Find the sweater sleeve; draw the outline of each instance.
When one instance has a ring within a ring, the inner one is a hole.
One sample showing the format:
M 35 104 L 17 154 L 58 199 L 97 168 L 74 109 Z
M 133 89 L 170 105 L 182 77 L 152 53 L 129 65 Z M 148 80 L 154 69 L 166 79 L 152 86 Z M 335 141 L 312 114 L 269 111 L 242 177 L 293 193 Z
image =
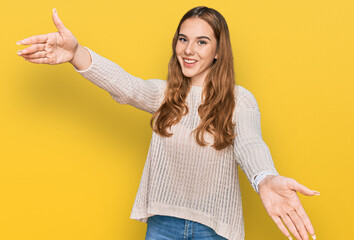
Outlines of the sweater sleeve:
M 244 88 L 243 87 L 243 92 L 238 101 L 235 114 L 236 114 L 236 125 L 235 129 L 236 133 L 236 137 L 234 143 L 234 151 L 236 160 L 242 170 L 246 175 L 254 190 L 258 193 L 258 181 L 256 181 L 256 176 L 264 176 L 264 174 L 270 175 L 279 175 L 274 165 L 271 154 L 267 145 L 263 140 L 261 130 L 260 112 L 255 98 L 251 92 Z
M 163 97 L 166 84 L 166 80 L 152 79 L 144 80 L 140 78 L 133 76 L 120 67 L 119 65 L 98 54 L 89 48 L 85 47 L 89 52 L 91 56 L 92 62 L 88 69 L 84 70 L 79 70 L 74 67 L 74 69 L 84 77 L 94 84 L 108 92 L 114 100 L 121 104 L 128 104 L 136 108 L 150 113 L 154 113 L 158 109 Z

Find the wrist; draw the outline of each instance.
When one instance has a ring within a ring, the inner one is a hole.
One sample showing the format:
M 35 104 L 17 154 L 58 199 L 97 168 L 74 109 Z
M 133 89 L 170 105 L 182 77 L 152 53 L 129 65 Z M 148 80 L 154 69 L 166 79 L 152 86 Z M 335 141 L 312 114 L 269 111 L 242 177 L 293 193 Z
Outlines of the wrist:
M 74 54 L 72 58 L 69 62 L 69 63 L 73 64 L 73 61 L 77 59 L 78 52 L 81 45 L 78 43 L 78 45 L 75 50 Z
M 72 60 L 68 61 L 78 70 L 81 71 L 87 69 L 88 69 L 92 62 L 90 54 L 87 49 L 82 46 L 83 45 L 78 44 L 78 46 L 76 50 L 72 59 Z
M 259 182 L 258 186 L 259 192 L 263 186 L 267 185 L 267 183 L 273 178 L 277 176 L 274 175 L 268 175 L 265 177 Z

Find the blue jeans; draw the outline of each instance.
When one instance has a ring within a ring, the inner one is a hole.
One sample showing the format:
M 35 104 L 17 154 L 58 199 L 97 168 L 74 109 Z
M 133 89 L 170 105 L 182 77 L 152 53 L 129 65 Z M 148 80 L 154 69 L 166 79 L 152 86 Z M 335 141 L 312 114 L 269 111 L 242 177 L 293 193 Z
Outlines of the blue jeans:
M 147 223 L 147 228 L 145 240 L 227 240 L 227 239 L 219 235 L 211 228 L 207 226 L 197 222 L 180 218 L 170 216 L 160 215 L 155 215 L 148 218 Z

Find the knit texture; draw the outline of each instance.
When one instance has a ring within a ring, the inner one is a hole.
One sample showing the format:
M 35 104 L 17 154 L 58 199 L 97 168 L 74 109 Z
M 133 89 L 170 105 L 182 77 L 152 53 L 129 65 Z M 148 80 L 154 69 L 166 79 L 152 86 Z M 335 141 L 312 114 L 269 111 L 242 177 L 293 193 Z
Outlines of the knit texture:
M 262 138 L 260 118 L 260 112 L 255 98 L 250 91 L 239 85 L 235 85 L 236 105 L 233 115 L 233 120 L 236 124 L 235 131 L 237 135 L 233 145 L 219 151 L 211 147 L 214 138 L 208 133 L 204 135 L 209 145 L 204 147 L 198 145 L 195 139 L 195 135 L 191 135 L 191 131 L 197 127 L 200 121 L 198 113 L 198 107 L 202 101 L 202 87 L 193 85 L 186 99 L 189 112 L 178 124 L 172 126 L 170 131 L 174 134 L 170 137 L 161 137 L 153 131 L 149 149 L 142 174 L 141 180 L 133 206 L 130 218 L 146 223 L 149 217 L 157 214 L 166 215 L 192 220 L 211 227 L 218 234 L 230 240 L 245 240 L 244 224 L 240 186 L 238 176 L 238 164 L 256 192 L 256 177 L 268 174 L 279 175 L 275 168 L 269 149 Z M 109 93 L 116 102 L 123 104 L 128 104 L 136 108 L 153 114 L 162 103 L 167 81 L 159 79 L 144 80 L 128 73 L 115 63 L 103 57 L 90 49 L 85 47 L 91 53 L 92 63 L 88 69 L 80 71 L 75 68 L 82 76 Z

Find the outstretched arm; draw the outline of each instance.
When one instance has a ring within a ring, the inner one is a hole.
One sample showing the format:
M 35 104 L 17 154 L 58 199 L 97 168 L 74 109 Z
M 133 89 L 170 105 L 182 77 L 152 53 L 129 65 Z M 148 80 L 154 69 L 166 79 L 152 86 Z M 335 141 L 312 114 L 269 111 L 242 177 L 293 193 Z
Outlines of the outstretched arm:
M 20 45 L 32 45 L 16 53 L 29 62 L 37 64 L 47 64 L 54 65 L 69 62 L 73 65 L 76 71 L 96 85 L 109 92 L 116 101 L 122 104 L 129 104 L 139 109 L 152 113 L 158 109 L 159 105 L 162 100 L 166 81 L 158 79 L 143 80 L 133 76 L 126 72 L 119 66 L 115 63 L 103 57 L 86 47 L 81 46 L 75 36 L 64 26 L 55 9 L 53 9 L 52 18 L 58 32 L 36 35 L 24 39 L 17 42 Z
M 320 194 L 316 191 L 313 191 L 298 183 L 296 180 L 279 175 L 276 170 L 268 147 L 262 139 L 260 116 L 260 112 L 255 98 L 248 90 L 241 87 L 241 91 L 236 110 L 236 131 L 237 135 L 235 140 L 234 149 L 236 159 L 241 168 L 245 173 L 253 188 L 257 191 L 268 214 L 274 221 L 286 237 L 292 239 L 290 234 L 283 224 L 281 220 L 282 219 L 293 235 L 299 240 L 308 240 L 308 232 L 314 240 L 316 238 L 313 227 L 298 198 L 296 191 L 309 196 Z

